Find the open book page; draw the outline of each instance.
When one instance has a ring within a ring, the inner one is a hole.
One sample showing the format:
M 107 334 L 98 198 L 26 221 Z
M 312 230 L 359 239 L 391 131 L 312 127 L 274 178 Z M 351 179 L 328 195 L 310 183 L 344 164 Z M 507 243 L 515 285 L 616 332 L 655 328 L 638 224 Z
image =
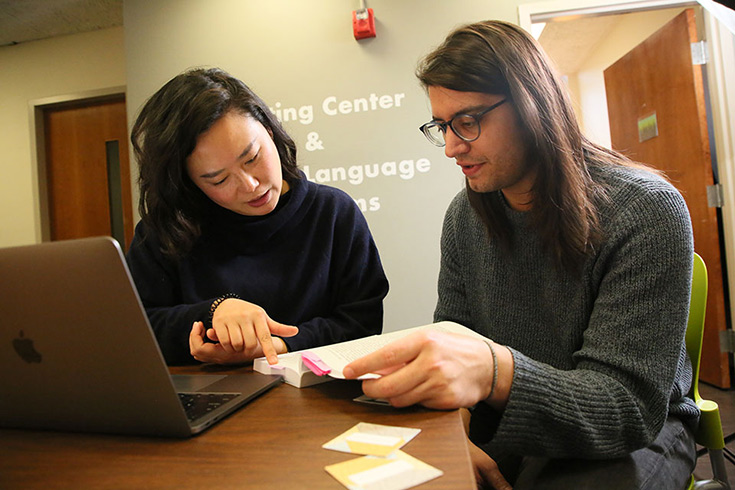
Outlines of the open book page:
M 471 336 L 486 340 L 483 336 L 461 325 L 451 322 L 441 322 L 372 336 L 310 349 L 308 351 L 317 355 L 331 370 L 328 376 L 320 377 L 313 373 L 302 363 L 300 351 L 280 355 L 278 364 L 274 366 L 269 366 L 263 357 L 254 361 L 254 369 L 258 372 L 269 374 L 283 374 L 286 382 L 298 387 L 309 386 L 316 383 L 327 381 L 331 378 L 344 379 L 343 370 L 346 365 L 355 360 L 373 352 L 396 340 L 421 330 L 433 330 Z M 359 379 L 377 378 L 377 374 L 367 374 Z
M 393 332 L 388 334 L 377 335 L 322 347 L 310 350 L 320 357 L 323 362 L 331 368 L 330 377 L 341 379 L 345 379 L 342 371 L 347 364 L 357 359 L 373 352 L 404 335 L 394 335 L 400 332 Z M 362 378 L 377 377 L 374 375 L 369 375 Z
M 305 387 L 321 382 L 325 382 L 335 378 L 344 379 L 342 372 L 343 368 L 353 360 L 357 359 L 376 350 L 399 337 L 392 334 L 372 336 L 310 349 L 307 351 L 316 355 L 331 370 L 328 376 L 317 376 L 303 363 L 301 355 L 304 351 L 296 351 L 278 356 L 278 364 L 269 366 L 265 358 L 259 358 L 254 361 L 254 370 L 261 373 L 283 375 L 286 383 L 299 387 Z M 378 377 L 375 375 L 365 375 L 359 379 Z
M 440 322 L 406 329 L 332 345 L 326 346 L 311 350 L 319 355 L 322 361 L 326 363 L 331 369 L 329 376 L 340 379 L 344 379 L 342 371 L 347 364 L 359 358 L 376 351 L 392 342 L 421 330 L 439 331 L 477 337 L 481 339 L 486 340 L 483 336 L 463 326 L 453 322 Z M 359 379 L 364 379 L 378 377 L 378 375 L 373 374 L 364 376 Z

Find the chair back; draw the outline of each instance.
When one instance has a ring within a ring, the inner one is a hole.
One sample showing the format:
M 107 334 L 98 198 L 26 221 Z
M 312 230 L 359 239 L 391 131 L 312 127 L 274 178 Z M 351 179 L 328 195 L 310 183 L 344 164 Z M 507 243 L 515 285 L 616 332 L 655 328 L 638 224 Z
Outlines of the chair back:
M 698 254 L 694 253 L 693 260 L 693 272 L 689 316 L 685 339 L 687 352 L 690 358 L 693 370 L 693 381 L 690 394 L 699 396 L 698 387 L 699 372 L 704 330 L 705 315 L 708 289 L 708 281 L 706 265 L 703 260 Z

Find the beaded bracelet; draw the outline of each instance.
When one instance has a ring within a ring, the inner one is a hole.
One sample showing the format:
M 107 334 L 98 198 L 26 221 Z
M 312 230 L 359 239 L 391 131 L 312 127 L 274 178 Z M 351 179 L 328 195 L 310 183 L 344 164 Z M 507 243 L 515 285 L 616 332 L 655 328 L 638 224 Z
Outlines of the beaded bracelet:
M 233 298 L 236 299 L 241 299 L 237 294 L 233 293 L 227 293 L 215 299 L 212 303 L 209 310 L 209 314 L 207 322 L 207 327 L 211 329 L 213 318 L 215 311 L 220 304 L 227 299 Z

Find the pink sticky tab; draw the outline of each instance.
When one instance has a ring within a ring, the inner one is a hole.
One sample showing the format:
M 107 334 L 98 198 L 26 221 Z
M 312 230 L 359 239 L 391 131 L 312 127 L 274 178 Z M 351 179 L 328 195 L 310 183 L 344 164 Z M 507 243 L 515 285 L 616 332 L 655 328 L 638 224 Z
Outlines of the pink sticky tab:
M 313 372 L 319 376 L 325 375 L 331 372 L 331 368 L 324 363 L 316 354 L 307 351 L 301 354 L 301 358 L 305 366 Z

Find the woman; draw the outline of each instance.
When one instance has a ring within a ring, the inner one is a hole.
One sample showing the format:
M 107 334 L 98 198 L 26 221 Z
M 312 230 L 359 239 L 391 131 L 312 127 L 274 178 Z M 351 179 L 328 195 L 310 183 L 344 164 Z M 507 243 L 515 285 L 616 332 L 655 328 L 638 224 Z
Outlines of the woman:
M 199 361 L 226 364 L 246 362 L 265 355 L 272 364 L 277 354 L 361 337 L 381 332 L 383 312 L 382 303 L 389 286 L 367 223 L 353 200 L 340 190 L 309 182 L 296 166 L 296 146 L 263 101 L 242 82 L 219 69 L 193 69 L 172 79 L 145 103 L 133 127 L 131 138 L 140 169 L 140 221 L 127 256 L 128 264 L 164 356 L 168 364 L 184 364 Z

